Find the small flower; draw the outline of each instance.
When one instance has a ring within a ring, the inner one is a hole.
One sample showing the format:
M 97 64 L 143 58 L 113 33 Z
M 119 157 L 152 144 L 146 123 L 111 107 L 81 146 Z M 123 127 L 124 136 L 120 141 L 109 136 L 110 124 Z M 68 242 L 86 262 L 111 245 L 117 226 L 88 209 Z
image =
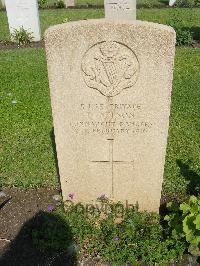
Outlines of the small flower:
M 115 240 L 113 241 L 118 241 L 119 239 L 118 235 L 117 237 L 116 235 L 113 239 Z
M 16 104 L 17 102 L 17 100 L 12 100 L 12 104 Z
M 47 208 L 49 212 L 51 212 L 55 209 L 54 205 L 50 204 L 50 206 L 49 204 Z
M 73 193 L 69 193 L 68 196 L 71 200 L 73 200 L 75 196 L 75 194 Z

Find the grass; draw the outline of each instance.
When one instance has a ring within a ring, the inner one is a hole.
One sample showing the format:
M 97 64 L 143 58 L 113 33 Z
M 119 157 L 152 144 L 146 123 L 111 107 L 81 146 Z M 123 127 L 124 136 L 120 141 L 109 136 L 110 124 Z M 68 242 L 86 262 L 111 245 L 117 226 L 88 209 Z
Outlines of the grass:
M 39 186 L 46 185 L 50 187 L 56 185 L 57 177 L 54 159 L 54 155 L 50 136 L 52 128 L 51 110 L 50 105 L 46 64 L 43 50 L 39 49 L 24 49 L 26 50 L 0 51 L 0 57 L 1 73 L 0 86 L 1 90 L 0 94 L 1 116 L 1 129 L 0 166 L 1 164 L 0 184 L 18 186 Z
M 42 49 L 18 49 L 20 50 L 0 51 L 0 61 L 1 77 L 0 81 L 1 129 L 0 164 L 1 168 L 0 173 L 0 185 L 7 186 L 39 187 L 41 186 L 56 187 L 58 184 L 58 178 L 56 170 L 54 150 L 51 137 L 53 128 L 52 121 L 46 64 L 44 50 Z M 200 179 L 200 169 L 198 165 L 200 158 L 199 134 L 200 128 L 199 122 L 200 118 L 199 105 L 200 107 L 200 95 L 199 86 L 200 80 L 199 71 L 200 49 L 181 48 L 177 49 L 173 91 L 171 117 L 169 135 L 169 141 L 166 160 L 164 188 L 164 192 L 184 192 L 193 187 Z
M 139 20 L 143 20 L 166 24 L 173 20 L 177 18 L 181 21 L 182 26 L 189 29 L 193 32 L 195 39 L 200 39 L 200 30 L 199 32 L 200 24 L 200 19 L 199 21 L 200 13 L 200 9 L 191 9 L 187 8 L 179 9 L 164 8 L 162 9 L 139 9 L 137 12 L 137 17 Z M 61 9 L 52 9 L 50 10 L 40 10 L 40 19 L 42 35 L 44 34 L 44 32 L 49 26 L 61 23 L 67 18 L 72 21 L 84 19 L 96 18 L 100 18 L 104 17 L 104 13 L 103 9 L 78 9 L 74 10 L 70 9 L 71 10 Z M 0 11 L 0 26 L 1 24 L 0 33 L 0 40 L 2 41 L 9 40 L 9 32 L 6 14 L 4 11 Z
M 168 0 L 137 0 L 137 6 L 140 7 L 148 7 L 146 8 L 153 7 L 163 7 L 169 4 Z M 78 6 L 97 6 L 102 7 L 104 4 L 104 0 L 75 0 L 75 5 Z M 54 3 L 58 1 L 54 0 L 47 0 L 47 1 L 46 5 L 44 5 L 45 7 L 50 6 L 54 6 Z

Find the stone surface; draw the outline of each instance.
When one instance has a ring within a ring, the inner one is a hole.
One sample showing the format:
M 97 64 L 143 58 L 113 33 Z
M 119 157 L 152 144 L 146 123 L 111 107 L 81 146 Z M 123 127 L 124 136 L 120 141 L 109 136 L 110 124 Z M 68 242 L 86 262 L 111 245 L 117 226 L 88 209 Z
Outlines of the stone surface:
M 170 0 L 169 2 L 169 6 L 173 6 L 176 2 L 176 0 Z
M 16 1 L 10 0 L 5 0 L 8 20 L 10 32 L 12 34 L 14 30 L 14 29 L 18 29 L 23 26 L 24 29 L 30 32 L 32 32 L 32 36 L 34 37 L 33 41 L 40 41 L 41 38 L 39 20 L 38 7 L 37 0 L 14 0 Z
M 105 18 L 108 19 L 113 19 L 120 20 L 118 19 L 129 20 L 135 20 L 136 18 L 136 0 L 121 0 L 117 1 L 109 0 L 104 0 L 105 14 Z
M 0 192 L 0 199 L 2 197 L 6 197 L 6 196 L 5 192 L 1 191 Z
M 66 9 L 68 7 L 74 7 L 75 5 L 75 0 L 64 0 L 65 5 Z
M 170 27 L 152 23 L 137 21 L 113 21 L 102 19 L 75 22 L 54 26 L 47 30 L 45 37 L 54 124 L 58 160 L 62 191 L 64 200 L 72 200 L 76 202 L 92 203 L 98 198 L 104 195 L 116 201 L 119 200 L 127 204 L 139 203 L 140 210 L 157 211 L 159 209 L 166 150 L 170 109 L 170 101 L 172 85 L 173 64 L 175 49 L 175 31 Z

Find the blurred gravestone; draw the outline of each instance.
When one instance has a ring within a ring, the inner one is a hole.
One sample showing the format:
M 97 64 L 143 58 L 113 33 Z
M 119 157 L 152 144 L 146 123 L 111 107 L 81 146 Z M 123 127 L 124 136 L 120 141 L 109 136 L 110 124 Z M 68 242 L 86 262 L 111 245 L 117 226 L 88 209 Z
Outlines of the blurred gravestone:
M 177 0 L 170 0 L 169 2 L 169 6 L 174 6 L 174 5 L 176 1 Z
M 136 18 L 136 0 L 121 0 L 117 1 L 109 0 L 104 0 L 105 14 L 105 18 L 108 19 L 113 19 L 117 20 L 121 19 L 130 20 L 135 20 Z
M 5 0 L 6 7 L 9 26 L 10 32 L 12 35 L 15 29 L 19 30 L 22 27 L 27 31 L 32 33 L 33 39 L 35 41 L 40 41 L 41 37 L 39 19 L 38 9 L 38 5 L 37 0 L 14 0 L 16 1 L 10 0 Z
M 64 0 L 65 5 L 66 9 L 68 7 L 74 7 L 75 5 L 75 0 Z

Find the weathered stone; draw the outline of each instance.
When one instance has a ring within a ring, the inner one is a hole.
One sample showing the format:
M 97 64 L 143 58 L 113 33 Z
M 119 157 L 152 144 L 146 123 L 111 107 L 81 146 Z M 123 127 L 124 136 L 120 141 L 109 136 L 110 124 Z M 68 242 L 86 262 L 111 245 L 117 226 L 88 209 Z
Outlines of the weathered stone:
M 109 0 L 104 0 L 105 12 L 105 18 L 108 19 L 113 19 L 117 20 L 121 19 L 126 20 L 135 20 L 136 18 L 136 0 L 121 0 L 117 1 Z
M 158 211 L 160 203 L 168 131 L 175 45 L 175 31 L 170 27 L 152 23 L 137 21 L 112 21 L 103 19 L 101 20 L 80 21 L 54 26 L 47 30 L 45 37 L 54 124 L 57 151 L 62 191 L 64 200 L 71 200 L 76 202 L 91 203 L 103 195 L 117 201 L 121 201 L 128 205 L 138 202 L 140 210 Z
M 12 35 L 15 29 L 19 30 L 22 26 L 26 31 L 32 33 L 33 39 L 35 41 L 40 41 L 41 38 L 39 21 L 38 6 L 37 0 L 14 0 L 16 1 L 9 0 L 5 0 L 6 6 L 7 14 L 9 25 L 10 32 Z
M 66 9 L 68 7 L 74 7 L 75 5 L 75 0 L 64 0 L 65 5 Z

